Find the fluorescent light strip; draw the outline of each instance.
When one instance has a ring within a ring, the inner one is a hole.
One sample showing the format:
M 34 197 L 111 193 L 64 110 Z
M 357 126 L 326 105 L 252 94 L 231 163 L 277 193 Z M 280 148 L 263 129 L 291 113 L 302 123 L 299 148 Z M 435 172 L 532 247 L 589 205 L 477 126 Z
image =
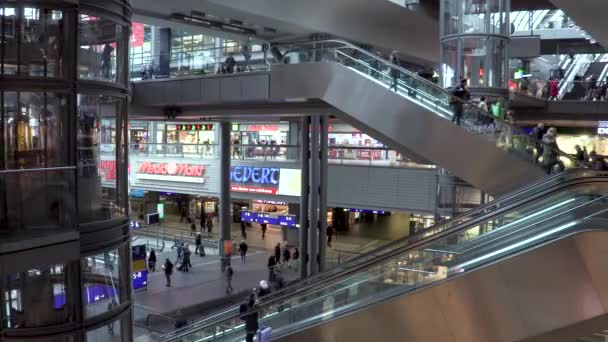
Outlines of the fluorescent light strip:
M 481 236 L 491 236 L 491 234 L 501 232 L 505 229 L 510 227 L 524 222 L 530 219 L 538 216 L 555 209 L 565 205 L 574 201 L 575 201 L 575 198 L 571 198 L 571 199 L 564 201 L 550 207 L 544 209 L 533 214 L 531 214 L 520 219 L 514 221 L 498 228 L 489 233 Z M 462 251 L 459 253 L 465 253 L 472 249 L 467 249 L 469 250 Z M 473 228 L 477 226 L 471 227 Z M 528 228 L 530 227 L 525 227 Z
M 512 250 L 524 245 L 535 241 L 543 238 L 552 234 L 566 229 L 576 225 L 577 221 L 573 221 L 535 236 L 531 238 L 525 240 L 503 248 L 485 255 L 466 262 L 456 266 L 452 269 L 461 269 L 465 267 L 479 262 L 493 257 L 498 255 Z
M 403 268 L 401 267 L 397 269 L 404 271 L 408 271 L 420 273 L 427 274 L 435 274 L 435 272 L 425 271 L 419 270 L 408 268 Z
M 428 251 L 441 253 L 456 254 L 460 254 L 460 252 L 449 251 L 443 250 L 434 249 L 426 248 L 425 251 Z

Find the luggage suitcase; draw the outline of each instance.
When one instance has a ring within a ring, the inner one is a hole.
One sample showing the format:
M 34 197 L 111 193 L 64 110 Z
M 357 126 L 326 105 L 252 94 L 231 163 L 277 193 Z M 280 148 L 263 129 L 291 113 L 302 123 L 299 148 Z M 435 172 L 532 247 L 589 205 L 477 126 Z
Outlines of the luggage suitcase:
M 272 328 L 270 327 L 263 327 L 259 329 L 257 335 L 257 342 L 270 342 L 271 340 Z

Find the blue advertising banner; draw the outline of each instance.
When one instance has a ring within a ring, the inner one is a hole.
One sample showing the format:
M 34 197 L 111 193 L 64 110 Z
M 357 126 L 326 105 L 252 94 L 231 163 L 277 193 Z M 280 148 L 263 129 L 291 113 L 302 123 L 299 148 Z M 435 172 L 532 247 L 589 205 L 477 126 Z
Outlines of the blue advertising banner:
M 146 254 L 146 245 L 137 245 L 132 247 L 132 277 L 133 289 L 136 290 L 143 289 L 147 287 L 147 277 Z

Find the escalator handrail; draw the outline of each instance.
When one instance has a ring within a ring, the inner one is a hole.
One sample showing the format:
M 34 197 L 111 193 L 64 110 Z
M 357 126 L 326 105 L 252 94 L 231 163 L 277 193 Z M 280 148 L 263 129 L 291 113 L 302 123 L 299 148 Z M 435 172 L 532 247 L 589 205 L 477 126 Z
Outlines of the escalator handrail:
M 287 298 L 297 295 L 310 289 L 321 286 L 329 282 L 347 277 L 363 269 L 369 268 L 376 264 L 381 263 L 393 257 L 402 254 L 449 235 L 471 228 L 469 227 L 476 224 L 480 221 L 476 219 L 475 222 L 468 221 L 462 224 L 434 234 L 430 236 L 397 249 L 349 269 L 343 271 L 326 279 L 322 282 L 316 282 L 312 284 L 297 286 L 297 288 L 267 300 L 260 301 L 256 310 L 263 312 L 264 307 L 276 304 Z M 485 220 L 489 220 L 488 216 L 495 216 L 522 206 L 529 204 L 540 197 L 544 197 L 553 193 L 560 192 L 567 188 L 588 183 L 603 182 L 608 182 L 608 173 L 604 172 L 598 172 L 593 176 L 571 179 L 566 182 L 557 184 L 541 193 L 532 196 L 515 204 L 502 208 L 497 213 L 493 212 L 488 215 L 479 216 Z M 198 326 L 192 326 L 187 328 L 181 332 L 174 332 L 179 335 L 167 341 L 173 340 L 187 335 L 195 331 L 216 325 L 227 320 L 237 319 L 242 315 L 239 313 L 232 316 L 209 322 L 202 327 Z M 159 341 L 165 341 L 163 338 Z
M 446 94 L 450 100 L 460 102 L 464 105 L 469 105 L 469 108 L 472 108 L 483 116 L 487 117 L 499 122 L 504 126 L 508 126 L 513 132 L 530 138 L 538 143 L 542 144 L 542 142 L 531 136 L 520 128 L 506 121 L 502 118 L 497 118 L 487 111 L 483 110 L 470 101 L 465 100 L 451 95 L 449 91 L 430 81 L 412 72 L 381 57 L 344 40 L 334 39 L 327 39 L 329 40 L 313 41 L 305 41 L 286 44 L 282 44 L 282 46 L 313 45 L 319 44 L 319 45 L 331 43 L 344 45 L 349 48 L 354 50 L 380 62 L 385 65 L 397 70 L 432 88 L 434 88 L 438 91 Z M 557 155 L 569 159 L 572 164 L 578 167 L 585 167 L 585 165 L 580 163 L 572 156 L 558 149 L 557 150 Z M 295 51 L 287 50 L 280 63 L 283 63 L 287 54 Z M 321 45 L 318 49 L 325 49 Z

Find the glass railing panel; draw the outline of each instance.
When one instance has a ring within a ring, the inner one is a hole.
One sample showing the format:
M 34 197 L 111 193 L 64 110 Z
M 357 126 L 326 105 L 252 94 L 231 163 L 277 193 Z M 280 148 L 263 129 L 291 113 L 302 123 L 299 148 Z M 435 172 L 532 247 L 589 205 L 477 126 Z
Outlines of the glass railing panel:
M 501 238 L 484 239 L 484 234 L 462 234 L 465 230 L 458 231 L 440 238 L 430 244 L 426 244 L 395 255 L 329 285 L 309 289 L 305 293 L 271 303 L 260 308 L 261 324 L 272 327 L 277 334 L 289 332 L 336 317 L 360 307 L 458 275 L 464 272 L 547 241 L 572 233 L 579 227 L 580 220 L 597 215 L 606 215 L 605 208 L 608 201 L 604 194 L 608 188 L 605 184 L 587 184 L 574 187 L 547 198 L 538 204 L 501 215 L 493 219 L 496 223 L 495 231 L 504 232 Z M 214 326 L 220 328 L 222 335 L 211 340 L 220 341 L 244 337 L 243 322 L 232 318 Z M 445 251 L 429 247 L 436 245 L 445 246 Z M 184 335 L 184 339 L 176 339 L 180 341 L 188 341 L 188 335 Z M 535 214 L 526 221 L 518 221 Z M 213 330 L 213 326 L 205 329 Z

